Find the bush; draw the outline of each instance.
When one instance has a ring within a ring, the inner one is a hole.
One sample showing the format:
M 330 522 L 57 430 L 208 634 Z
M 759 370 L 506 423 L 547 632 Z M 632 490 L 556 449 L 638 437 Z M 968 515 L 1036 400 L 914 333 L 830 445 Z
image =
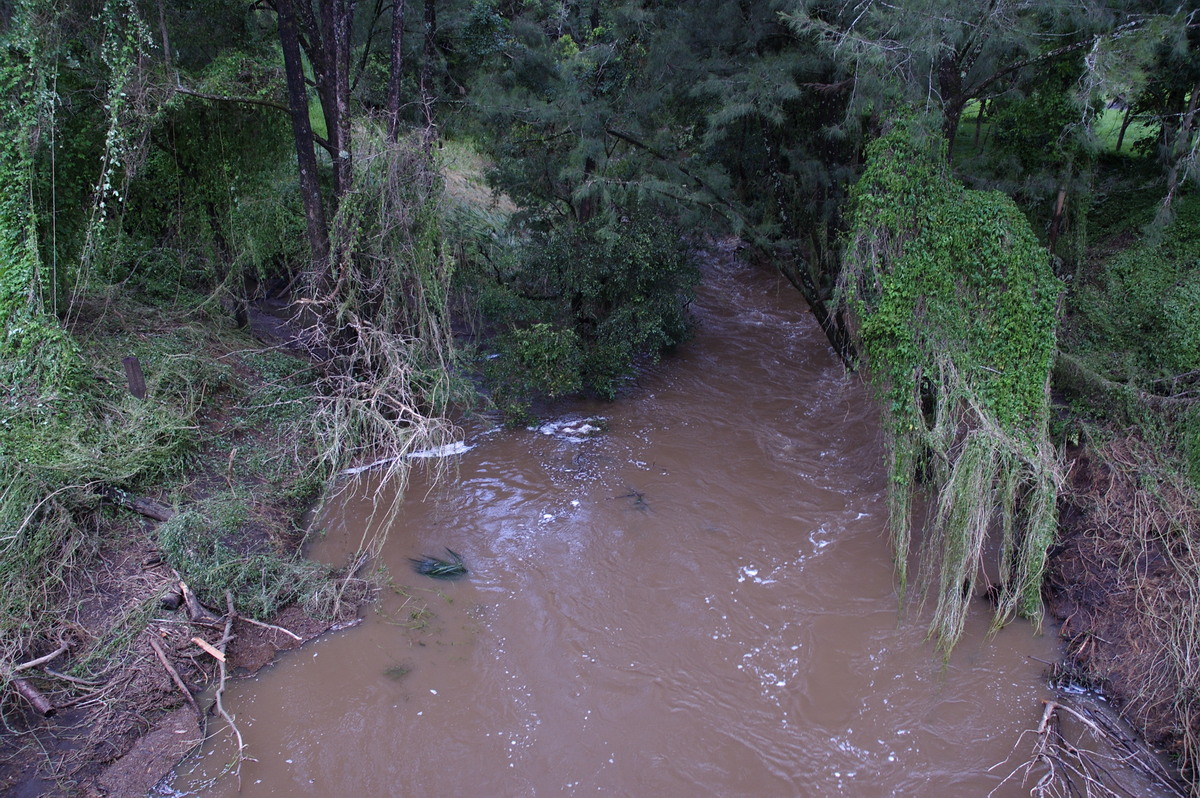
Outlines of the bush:
M 1160 382 L 1200 369 L 1200 196 L 1182 196 L 1176 203 L 1176 217 L 1168 226 L 1101 264 L 1092 279 L 1079 289 L 1072 304 L 1083 353 L 1092 352 L 1095 367 L 1116 382 L 1132 382 L 1150 390 Z
M 651 358 L 686 339 L 691 330 L 686 309 L 699 274 L 678 230 L 647 205 L 632 205 L 586 224 L 568 223 L 528 236 L 507 268 L 493 273 L 482 288 L 480 307 L 498 335 L 494 338 L 495 357 L 485 374 L 504 412 L 524 412 L 535 395 L 555 397 L 585 389 L 612 400 L 640 358 Z

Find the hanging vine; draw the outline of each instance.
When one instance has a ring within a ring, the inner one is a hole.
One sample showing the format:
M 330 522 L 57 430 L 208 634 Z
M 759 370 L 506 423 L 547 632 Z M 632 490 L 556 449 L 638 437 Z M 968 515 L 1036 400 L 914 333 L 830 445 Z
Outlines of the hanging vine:
M 91 209 L 83 245 L 79 254 L 73 288 L 66 310 L 68 319 L 76 308 L 80 294 L 88 285 L 92 265 L 113 239 L 109 221 L 119 220 L 128 189 L 143 151 L 151 120 L 156 113 L 140 62 L 154 46 L 150 31 L 141 17 L 133 0 L 107 0 L 99 16 L 103 32 L 99 53 L 108 77 L 103 111 L 107 122 L 98 178 L 93 188 Z
M 33 197 L 34 156 L 44 132 L 52 128 L 56 98 L 53 89 L 56 61 L 51 43 L 57 20 L 51 0 L 19 0 L 14 7 L 9 27 L 0 43 L 0 99 L 6 136 L 0 137 L 0 320 L 5 334 L 0 344 L 0 382 L 14 389 L 22 384 L 51 385 L 69 389 L 78 363 L 74 344 L 54 320 L 43 313 L 43 279 L 38 236 L 38 219 Z
M 942 138 L 921 133 L 904 121 L 869 147 L 865 170 L 852 195 L 852 221 L 841 293 L 854 319 L 871 381 L 881 399 L 890 470 L 889 496 L 891 533 L 900 585 L 905 589 L 913 522 L 912 498 L 923 478 L 939 489 L 936 504 L 924 535 L 919 577 L 923 592 L 935 591 L 936 603 L 930 630 L 947 654 L 962 634 L 968 603 L 984 573 L 989 546 L 998 552 L 990 574 L 998 580 L 997 627 L 1016 614 L 1040 618 L 1040 584 L 1047 549 L 1053 541 L 1058 474 L 1053 451 L 1047 440 L 1049 372 L 1054 351 L 1058 285 L 1045 254 L 1014 202 L 997 192 L 968 191 L 950 176 Z

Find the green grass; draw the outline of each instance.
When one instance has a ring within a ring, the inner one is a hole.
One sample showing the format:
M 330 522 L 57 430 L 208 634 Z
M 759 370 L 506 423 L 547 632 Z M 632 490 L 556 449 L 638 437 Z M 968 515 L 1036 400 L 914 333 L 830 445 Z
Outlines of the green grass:
M 185 505 L 206 491 L 201 474 L 216 472 L 222 481 L 244 476 L 238 495 L 223 495 L 183 512 L 161 539 L 173 566 L 205 588 L 204 600 L 223 607 L 225 589 L 234 590 L 240 610 L 259 617 L 319 590 L 329 574 L 278 549 L 279 533 L 251 535 L 257 546 L 239 544 L 248 527 L 277 528 L 283 515 L 258 520 L 245 496 L 253 488 L 257 503 L 298 512 L 322 492 L 325 475 L 311 467 L 304 441 L 309 440 L 315 376 L 303 361 L 277 351 L 261 351 L 260 344 L 201 313 L 179 305 L 136 301 L 129 295 L 96 295 L 84 304 L 74 333 L 85 377 L 73 393 L 0 388 L 0 631 L 0 667 L 19 660 L 40 640 L 55 640 L 71 572 L 84 572 L 103 544 L 102 531 L 120 511 L 104 505 L 103 489 L 114 486 L 134 495 L 168 495 Z M 115 653 L 138 630 L 119 618 L 103 646 L 85 655 L 92 661 Z M 149 392 L 144 400 L 130 395 L 121 361 L 131 354 L 140 361 Z M 236 447 L 236 471 L 224 467 L 230 451 Z
M 247 496 L 229 492 L 198 503 L 159 526 L 156 538 L 167 561 L 206 605 L 218 608 L 224 608 L 226 592 L 232 593 L 237 612 L 261 619 L 268 618 L 288 604 L 306 601 L 333 576 L 326 566 L 275 551 L 267 542 L 259 540 L 251 528 L 256 520 Z
M 978 100 L 972 100 L 964 109 L 952 150 L 955 161 L 985 152 L 989 149 L 993 130 L 993 124 L 989 115 L 985 114 L 983 121 L 978 124 L 978 145 L 976 135 L 979 104 Z M 1095 117 L 1092 123 L 1092 131 L 1099 147 L 1099 154 L 1117 154 L 1116 146 L 1125 111 L 1117 108 L 1106 108 Z M 1147 157 L 1136 156 L 1132 148 L 1135 142 L 1156 135 L 1155 128 L 1141 121 L 1134 120 L 1126 131 L 1120 154 L 1132 157 Z

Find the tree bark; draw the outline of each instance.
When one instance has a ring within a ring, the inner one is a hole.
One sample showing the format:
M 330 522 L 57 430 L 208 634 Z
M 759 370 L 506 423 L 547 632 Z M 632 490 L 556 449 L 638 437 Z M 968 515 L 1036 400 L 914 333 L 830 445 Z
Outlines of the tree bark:
M 326 275 L 329 257 L 329 234 L 318 180 L 313 133 L 311 128 L 295 6 L 292 0 L 276 0 L 281 47 L 283 52 L 288 101 L 298 162 L 301 195 L 305 213 L 307 232 L 315 270 L 322 275 Z
M 398 142 L 400 115 L 400 95 L 403 66 L 404 17 L 406 0 L 394 0 L 392 13 L 390 65 L 387 104 L 386 108 L 389 140 L 394 144 Z
M 325 116 L 333 161 L 333 183 L 335 197 L 342 198 L 351 188 L 351 137 L 349 101 L 350 37 L 355 0 L 321 0 L 320 7 L 325 60 L 324 80 L 320 88 L 322 108 Z
M 423 58 L 420 76 L 420 89 L 424 113 L 425 125 L 424 142 L 427 150 L 431 148 L 436 132 L 434 123 L 433 108 L 434 100 L 432 82 L 432 65 L 435 53 L 435 44 L 434 37 L 436 29 L 436 0 L 424 0 L 424 31 Z
M 56 714 L 57 710 L 49 700 L 38 690 L 32 684 L 21 678 L 12 678 L 11 683 L 15 690 L 27 700 L 41 716 L 48 718 Z

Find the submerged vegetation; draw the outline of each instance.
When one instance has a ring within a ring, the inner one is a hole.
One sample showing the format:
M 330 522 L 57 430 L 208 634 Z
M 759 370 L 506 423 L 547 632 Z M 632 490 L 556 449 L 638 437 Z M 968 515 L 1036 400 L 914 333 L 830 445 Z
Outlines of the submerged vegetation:
M 167 582 L 187 582 L 202 602 L 260 621 L 289 604 L 332 615 L 352 577 L 300 559 L 300 513 L 363 471 L 403 488 L 411 453 L 455 441 L 459 413 L 482 412 L 519 424 L 546 402 L 579 393 L 614 401 L 643 364 L 687 339 L 698 248 L 726 236 L 789 278 L 845 363 L 866 373 L 880 399 L 889 457 L 891 524 L 900 587 L 933 599 L 931 631 L 948 654 L 980 582 L 995 583 L 997 626 L 1017 614 L 1037 618 L 1063 505 L 1085 496 L 1067 478 L 1074 459 L 1128 433 L 1148 471 L 1136 490 L 1137 529 L 1108 531 L 1172 562 L 1171 602 L 1132 601 L 1168 643 L 1173 729 L 1186 767 L 1200 761 L 1190 652 L 1199 644 L 1190 591 L 1200 466 L 1200 205 L 1195 190 L 1200 102 L 1200 24 L 1184 6 L 1138 3 L 928 2 L 861 6 L 812 2 L 560 3 L 439 0 L 386 4 L 283 0 L 247 6 L 229 1 L 19 0 L 0 9 L 0 108 L 8 133 L 0 147 L 0 712 L 19 726 L 13 674 L 63 642 L 72 679 L 38 675 L 40 689 L 72 702 L 83 683 L 139 658 L 156 663 L 144 633 Z M 164 561 L 154 586 L 132 574 L 143 548 Z M 433 577 L 466 572 L 460 556 L 419 560 Z M 122 589 L 92 585 L 113 561 L 127 564 Z M 927 524 L 914 509 L 920 491 L 933 500 Z M 908 570 L 910 542 L 921 538 L 915 577 Z M 382 539 L 364 540 L 360 566 Z M 148 505 L 160 525 L 140 528 Z M 79 615 L 104 604 L 103 620 Z
M 419 558 L 409 558 L 415 571 L 420 574 L 442 579 L 451 579 L 467 575 L 468 570 L 461 555 L 451 549 L 446 548 L 449 559 L 425 555 Z

